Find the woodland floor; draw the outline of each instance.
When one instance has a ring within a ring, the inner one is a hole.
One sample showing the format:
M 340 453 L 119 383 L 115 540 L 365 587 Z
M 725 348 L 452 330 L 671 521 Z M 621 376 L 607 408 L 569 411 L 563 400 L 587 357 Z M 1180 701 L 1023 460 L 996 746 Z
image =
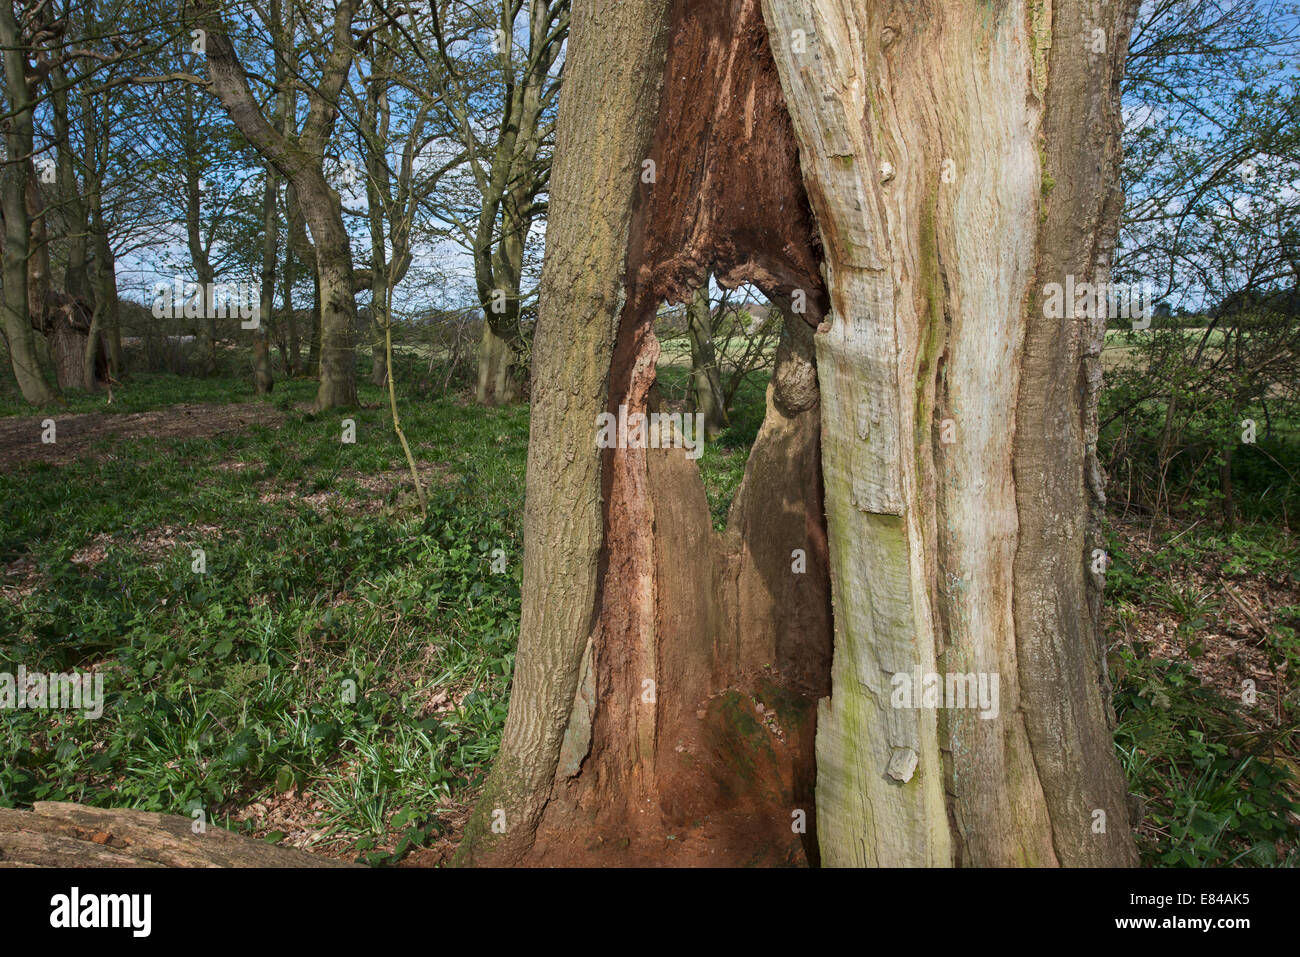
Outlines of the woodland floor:
M 437 866 L 453 851 L 501 735 L 517 634 L 521 514 L 528 430 L 527 409 L 478 410 L 462 398 L 415 398 L 400 409 L 430 503 L 423 519 L 380 390 L 364 386 L 354 445 L 340 443 L 341 414 L 310 415 L 311 381 L 280 382 L 272 399 L 255 399 L 235 380 L 196 382 L 149 376 L 119 390 L 117 408 L 103 411 L 103 398 L 80 397 L 67 410 L 0 417 L 0 636 L 0 669 L 105 671 L 109 698 L 103 719 L 91 722 L 54 712 L 7 711 L 1 715 L 12 752 L 0 768 L 0 806 L 25 807 L 40 799 L 191 814 L 197 807 L 218 823 L 269 841 L 379 865 Z M 1121 760 L 1143 808 L 1138 840 L 1150 864 L 1295 864 L 1300 856 L 1300 818 L 1284 802 L 1300 800 L 1299 680 L 1300 545 L 1286 528 L 1260 523 L 1226 534 L 1210 521 L 1162 521 L 1116 512 L 1111 518 L 1108 618 Z M 700 460 L 716 524 L 722 524 L 761 414 L 762 383 L 746 389 L 730 430 Z M 45 418 L 57 420 L 57 443 L 39 441 Z M 195 548 L 204 549 L 205 571 L 195 572 Z M 1253 681 L 1257 697 L 1246 703 L 1244 682 Z

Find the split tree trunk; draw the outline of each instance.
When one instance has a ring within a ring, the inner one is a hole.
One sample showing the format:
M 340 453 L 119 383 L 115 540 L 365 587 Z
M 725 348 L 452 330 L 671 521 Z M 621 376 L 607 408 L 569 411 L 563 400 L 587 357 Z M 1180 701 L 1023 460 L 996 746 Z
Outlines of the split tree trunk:
M 620 5 L 575 3 L 537 331 L 525 530 L 523 619 L 511 704 L 500 755 L 458 854 L 461 863 L 572 862 L 754 863 L 817 862 L 833 865 L 1087 865 L 1135 863 L 1123 780 L 1111 740 L 1099 630 L 1100 584 L 1089 575 L 1102 501 L 1095 443 L 1101 321 L 1043 319 L 1039 289 L 1068 275 L 1105 278 L 1118 221 L 1118 84 L 1134 9 L 1127 1 L 980 4 L 791 0 L 632 0 Z M 750 280 L 783 308 L 789 329 L 769 390 L 768 411 L 723 535 L 712 533 L 697 467 L 679 449 L 595 448 L 597 413 L 652 411 L 657 348 L 652 323 L 658 301 L 686 301 L 711 269 L 726 287 Z M 977 675 L 998 692 L 990 707 L 900 707 L 896 686 L 916 675 Z

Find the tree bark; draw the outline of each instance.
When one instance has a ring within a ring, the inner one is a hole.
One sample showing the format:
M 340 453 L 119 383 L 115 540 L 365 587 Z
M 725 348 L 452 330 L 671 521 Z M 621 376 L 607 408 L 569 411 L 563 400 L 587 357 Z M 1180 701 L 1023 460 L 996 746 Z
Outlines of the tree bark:
M 1042 319 L 1041 289 L 1070 275 L 1105 280 L 1118 222 L 1118 82 L 1134 10 L 1128 0 L 984 5 L 831 0 L 631 0 L 617 6 L 575 3 L 538 321 L 525 521 L 524 604 L 511 705 L 500 754 L 457 856 L 460 863 L 690 862 L 855 865 L 1122 865 L 1135 863 L 1124 783 L 1111 739 L 1099 627 L 1101 581 L 1091 574 L 1103 500 L 1095 450 L 1101 319 Z M 768 411 L 723 534 L 712 533 L 697 468 L 678 449 L 594 448 L 597 412 L 654 410 L 656 302 L 688 300 L 711 270 L 723 286 L 754 281 L 785 312 L 787 329 L 769 391 Z M 915 705 L 896 693 L 916 676 Z M 817 838 L 796 835 L 800 811 Z M 979 705 L 954 692 L 984 689 Z
M 196 835 L 191 818 L 145 811 L 101 809 L 72 803 L 37 801 L 30 812 L 0 807 L 0 862 L 5 866 L 28 867 L 355 867 L 362 866 L 288 847 L 275 846 L 213 825 Z
M 492 321 L 484 320 L 478 355 L 478 374 L 475 397 L 478 404 L 490 407 L 518 402 L 522 395 L 522 375 L 517 354 L 512 339 L 499 332 Z
M 103 319 L 104 327 L 102 334 L 107 352 L 108 375 L 114 378 L 120 377 L 122 370 L 122 356 L 120 310 L 120 302 L 116 278 L 115 257 L 106 231 L 97 233 L 97 258 L 100 265 L 100 286 L 99 297 L 103 300 L 105 312 Z M 102 211 L 96 214 L 102 224 Z
M 4 220 L 4 243 L 0 258 L 3 286 L 0 308 L 3 312 L 4 328 L 14 375 L 24 400 L 34 405 L 48 404 L 57 397 L 46 381 L 38 362 L 28 297 L 28 257 L 32 254 L 27 207 L 28 175 L 33 144 L 32 106 L 22 42 L 12 5 L 0 3 L 0 50 L 9 111 L 4 137 L 6 155 L 0 174 L 0 205 Z

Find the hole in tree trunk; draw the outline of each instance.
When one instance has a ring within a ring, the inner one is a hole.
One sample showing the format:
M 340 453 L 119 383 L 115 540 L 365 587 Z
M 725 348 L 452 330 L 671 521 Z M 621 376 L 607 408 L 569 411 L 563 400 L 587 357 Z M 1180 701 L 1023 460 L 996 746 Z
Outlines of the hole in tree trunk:
M 820 459 L 820 421 L 812 335 L 827 308 L 816 229 L 804 194 L 797 151 L 757 0 L 701 4 L 678 0 L 674 7 L 661 105 L 651 156 L 652 182 L 643 181 L 634 216 L 624 306 L 609 374 L 608 409 L 620 439 L 603 453 L 604 544 L 594 620 L 552 792 L 533 846 L 533 858 L 546 863 L 816 864 L 814 803 L 816 702 L 830 692 L 832 620 Z M 785 326 L 766 400 L 766 412 L 723 532 L 715 532 L 698 466 L 683 448 L 646 448 L 675 429 L 647 430 L 637 448 L 637 417 L 665 412 L 655 383 L 661 348 L 653 325 L 659 302 L 686 304 L 711 273 L 727 289 L 750 281 L 781 311 Z

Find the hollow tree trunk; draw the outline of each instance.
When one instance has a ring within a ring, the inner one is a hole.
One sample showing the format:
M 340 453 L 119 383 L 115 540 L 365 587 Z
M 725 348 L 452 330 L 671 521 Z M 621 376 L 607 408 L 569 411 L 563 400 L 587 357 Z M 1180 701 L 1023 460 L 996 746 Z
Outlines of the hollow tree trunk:
M 1123 780 L 1111 741 L 1098 625 L 1101 583 L 1090 578 L 1102 499 L 1095 444 L 1101 320 L 1043 320 L 1040 289 L 1069 275 L 1105 278 L 1118 220 L 1118 84 L 1133 11 L 1129 3 L 979 4 L 782 0 L 633 0 L 617 5 L 575 3 L 536 335 L 532 436 L 525 517 L 524 604 L 513 692 L 500 754 L 457 857 L 461 863 L 544 862 L 780 863 L 804 860 L 832 865 L 1082 865 L 1135 863 Z M 596 448 L 597 413 L 653 409 L 657 301 L 685 302 L 711 269 L 724 287 L 750 280 L 784 311 L 787 325 L 761 429 L 723 534 L 712 533 L 697 468 L 679 449 Z M 976 705 L 954 694 L 977 684 L 986 694 Z M 895 693 L 917 677 L 915 703 Z

